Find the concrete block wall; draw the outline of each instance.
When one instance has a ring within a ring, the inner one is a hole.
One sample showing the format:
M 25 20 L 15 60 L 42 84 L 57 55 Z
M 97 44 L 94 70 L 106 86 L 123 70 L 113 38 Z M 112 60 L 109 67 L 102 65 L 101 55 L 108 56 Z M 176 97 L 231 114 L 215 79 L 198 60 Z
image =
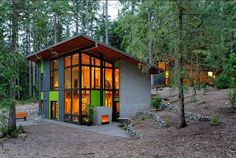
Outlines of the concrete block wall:
M 146 74 L 142 72 L 138 69 L 137 65 L 128 62 L 124 60 L 121 60 L 119 64 L 120 70 L 120 117 L 130 117 L 135 115 L 136 113 L 149 109 L 151 101 L 151 79 L 150 74 Z

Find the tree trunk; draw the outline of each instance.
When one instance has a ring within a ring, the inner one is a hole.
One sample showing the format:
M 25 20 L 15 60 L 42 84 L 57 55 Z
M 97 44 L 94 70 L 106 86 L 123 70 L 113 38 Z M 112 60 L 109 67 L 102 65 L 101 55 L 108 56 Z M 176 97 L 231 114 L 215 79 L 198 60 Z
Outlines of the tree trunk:
M 184 101 L 184 93 L 183 76 L 183 15 L 182 0 L 179 0 L 178 3 L 178 13 L 179 11 L 178 20 L 179 25 L 178 34 L 179 38 L 178 36 L 179 41 L 177 55 L 176 62 L 179 75 L 178 79 L 178 86 L 179 96 L 178 94 L 179 102 L 179 106 L 180 114 L 179 112 L 180 123 L 179 127 L 182 128 L 187 126 L 185 118 Z
M 197 85 L 197 89 L 200 90 L 200 71 L 199 60 L 199 56 L 197 53 L 197 57 L 196 68 L 196 77 Z
M 196 96 L 196 86 L 194 80 L 193 67 L 193 60 L 191 56 L 191 72 L 190 77 L 191 87 L 193 87 L 193 91 L 191 99 L 192 102 L 196 102 L 197 101 Z
M 106 0 L 105 5 L 105 41 L 107 45 L 108 43 L 108 0 Z
M 12 20 L 12 25 L 11 29 L 12 33 L 11 40 L 11 49 L 12 53 L 15 53 L 17 49 L 17 41 L 18 25 L 17 16 L 18 18 L 17 8 L 17 4 L 16 0 L 12 0 Z M 10 129 L 15 130 L 16 128 L 16 124 L 15 107 L 15 86 L 17 79 L 17 77 L 15 77 L 11 79 L 12 86 L 10 91 L 11 101 L 9 108 L 9 120 L 8 124 Z M 16 63 L 11 63 L 14 64 Z
M 29 81 L 29 96 L 32 97 L 32 63 L 30 60 L 28 63 L 28 67 Z
M 32 64 L 33 73 L 32 77 L 33 81 L 32 86 L 33 84 L 33 97 L 35 97 L 35 90 L 36 86 L 35 88 L 36 85 L 36 81 L 35 83 L 36 79 L 35 81 L 36 70 L 35 72 L 36 69 L 35 68 L 36 66 L 34 62 Z

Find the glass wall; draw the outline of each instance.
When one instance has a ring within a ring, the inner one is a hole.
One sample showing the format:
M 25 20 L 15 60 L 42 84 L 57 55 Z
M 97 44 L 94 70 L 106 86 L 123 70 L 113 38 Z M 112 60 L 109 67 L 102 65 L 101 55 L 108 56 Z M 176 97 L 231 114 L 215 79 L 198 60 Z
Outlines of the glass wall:
M 111 107 L 113 106 L 115 90 L 116 85 L 114 81 L 119 82 L 114 79 L 115 72 L 113 66 L 113 64 L 106 61 L 102 60 L 102 58 L 95 57 L 85 53 L 77 53 L 72 55 L 64 57 L 64 78 L 65 100 L 65 107 L 64 109 L 65 121 L 75 122 L 76 123 L 80 123 L 83 118 L 88 117 L 87 113 L 88 105 L 95 104 L 91 106 L 104 106 Z

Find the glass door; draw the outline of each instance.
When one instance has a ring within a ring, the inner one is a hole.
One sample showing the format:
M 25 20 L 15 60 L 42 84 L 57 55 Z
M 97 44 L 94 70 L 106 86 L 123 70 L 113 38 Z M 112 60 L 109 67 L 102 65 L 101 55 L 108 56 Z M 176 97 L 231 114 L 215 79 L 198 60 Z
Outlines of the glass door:
M 58 111 L 58 102 L 56 101 L 51 101 L 51 119 L 57 119 Z
M 119 101 L 115 101 L 112 109 L 113 111 L 112 110 L 113 115 L 112 113 L 113 117 L 112 118 L 113 121 L 117 121 L 117 120 L 120 116 L 120 106 Z

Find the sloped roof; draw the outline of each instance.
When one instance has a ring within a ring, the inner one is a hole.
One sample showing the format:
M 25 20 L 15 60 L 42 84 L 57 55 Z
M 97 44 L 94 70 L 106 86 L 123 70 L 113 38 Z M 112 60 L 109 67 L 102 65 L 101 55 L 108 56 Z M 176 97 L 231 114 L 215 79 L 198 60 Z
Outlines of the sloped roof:
M 105 59 L 112 62 L 118 60 L 125 60 L 132 63 L 136 64 L 143 63 L 141 60 L 113 47 L 109 46 L 105 44 L 94 40 L 89 37 L 83 35 L 79 35 L 69 39 L 56 44 L 25 57 L 29 60 L 37 63 L 42 59 L 52 58 L 60 56 L 77 50 L 81 50 L 83 52 L 87 52 L 95 56 L 100 56 L 100 54 L 103 54 L 104 59 Z M 153 67 L 150 69 L 150 73 L 158 73 L 158 69 L 157 67 Z

